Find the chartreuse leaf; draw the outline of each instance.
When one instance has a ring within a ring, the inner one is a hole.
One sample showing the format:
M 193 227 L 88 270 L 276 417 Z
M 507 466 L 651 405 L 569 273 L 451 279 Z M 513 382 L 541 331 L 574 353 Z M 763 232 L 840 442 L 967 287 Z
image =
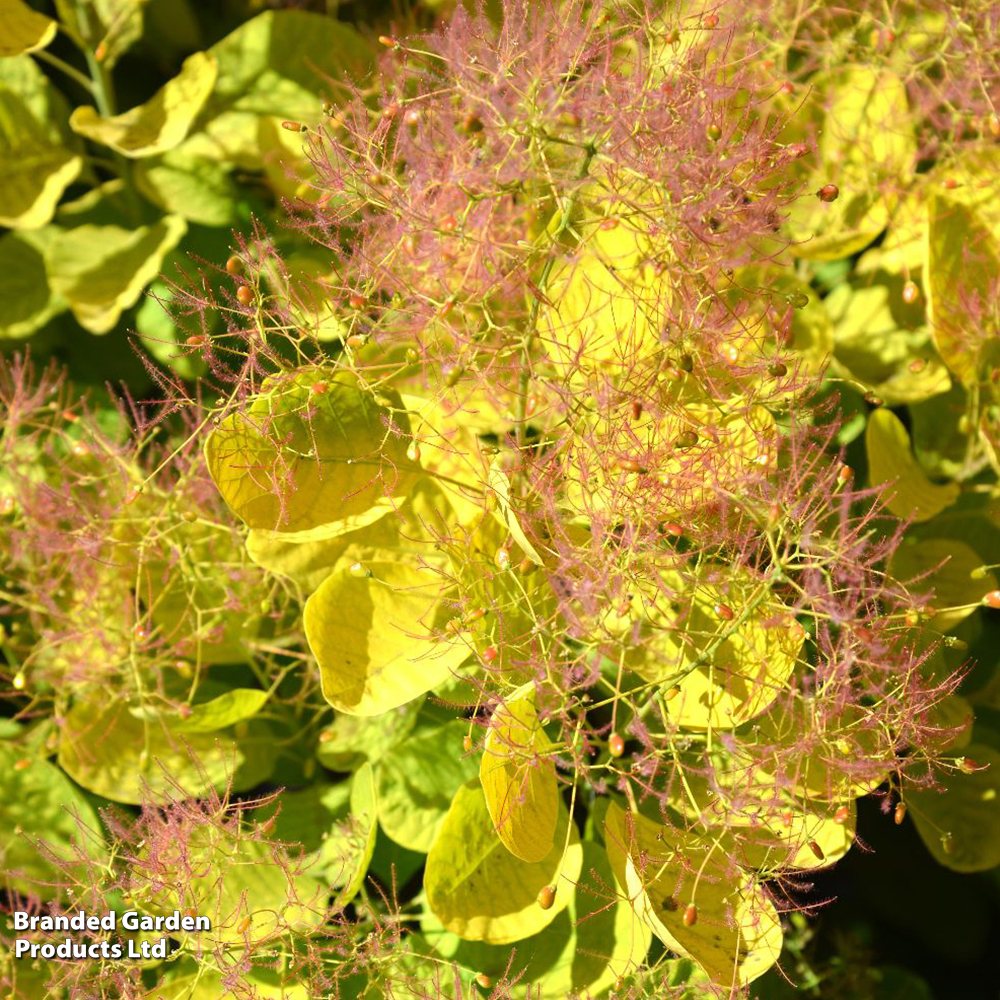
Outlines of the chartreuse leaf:
M 215 227 L 231 225 L 238 215 L 241 205 L 240 191 L 227 170 L 215 161 L 191 155 L 183 150 L 171 150 L 158 157 L 140 160 L 135 164 L 134 175 L 136 186 L 151 201 L 169 214 L 176 214 L 195 224 Z
M 641 449 L 660 454 L 655 468 L 646 470 L 666 487 L 671 495 L 680 497 L 681 506 L 712 506 L 719 489 L 735 493 L 743 492 L 747 481 L 775 468 L 777 431 L 774 417 L 764 406 L 726 406 L 699 393 L 699 397 L 671 407 L 658 419 L 651 419 L 642 428 Z M 580 512 L 615 509 L 620 491 L 632 488 L 636 473 L 612 466 L 610 474 L 569 482 L 566 499 Z M 687 448 L 675 448 L 678 437 L 694 433 L 694 444 Z M 622 449 L 636 448 L 633 436 L 623 440 Z M 598 432 L 608 434 L 611 428 L 603 427 Z M 668 510 L 661 508 L 661 516 Z
M 744 810 L 739 813 L 731 813 L 725 818 L 731 833 L 735 833 L 739 843 L 738 854 L 743 864 L 756 869 L 770 871 L 784 869 L 812 870 L 834 864 L 847 853 L 854 841 L 856 825 L 856 806 L 853 801 L 844 805 L 848 812 L 846 818 L 836 819 L 839 806 L 822 803 L 808 803 L 804 809 L 801 804 L 790 802 L 787 809 L 769 812 L 765 823 L 761 824 Z
M 334 771 L 353 771 L 366 761 L 376 764 L 395 746 L 407 738 L 414 728 L 424 699 L 419 697 L 382 714 L 366 717 L 337 713 L 332 723 L 320 733 L 317 757 L 324 766 Z
M 551 744 L 542 727 L 535 710 L 533 686 L 529 685 L 503 701 L 493 714 L 484 744 L 480 770 L 480 779 L 488 808 L 498 835 L 508 850 L 523 861 L 533 863 L 542 861 L 552 849 L 558 815 L 559 799 L 554 763 L 545 754 Z
M 155 224 L 128 229 L 113 225 L 83 225 L 62 232 L 48 243 L 45 253 L 46 266 L 52 288 L 65 298 L 78 322 L 91 333 L 107 333 L 116 325 L 123 311 L 136 303 L 144 287 L 157 276 L 165 255 L 179 243 L 187 228 L 185 221 L 177 216 L 167 216 Z
M 808 284 L 798 279 L 789 269 L 753 265 L 740 269 L 726 286 L 730 301 L 753 310 L 743 321 L 748 341 L 753 340 L 752 350 L 759 350 L 759 335 L 750 331 L 756 330 L 758 318 L 777 343 L 794 349 L 811 369 L 818 370 L 827 362 L 833 347 L 833 330 L 829 316 L 822 302 Z
M 939 485 L 930 481 L 911 453 L 909 436 L 903 424 L 895 414 L 885 409 L 878 409 L 870 414 L 865 435 L 870 481 L 873 486 L 887 485 L 887 507 L 893 514 L 916 521 L 927 521 L 955 502 L 960 494 L 960 487 L 954 483 Z
M 463 982 L 469 982 L 479 973 L 487 973 L 495 983 L 505 977 L 518 983 L 515 995 L 539 1000 L 562 1000 L 569 996 L 599 996 L 621 976 L 641 966 L 652 936 L 647 926 L 636 919 L 630 906 L 624 900 L 610 901 L 614 877 L 604 851 L 595 842 L 583 842 L 583 869 L 577 886 L 565 890 L 571 894 L 568 905 L 546 928 L 510 947 L 467 941 L 444 929 L 432 913 L 423 919 L 421 931 L 432 955 L 458 966 Z
M 509 478 L 498 464 L 494 463 L 489 472 L 488 483 L 497 504 L 498 509 L 497 513 L 502 523 L 508 530 L 514 542 L 530 560 L 541 566 L 542 559 L 523 531 L 516 513 L 513 509 L 511 503 Z
M 203 733 L 214 732 L 255 716 L 267 702 L 269 695 L 267 691 L 249 688 L 234 688 L 209 701 L 191 706 L 191 714 L 173 726 L 175 731 L 186 733 Z
M 1000 279 L 1000 245 L 996 232 L 976 208 L 939 192 L 932 192 L 928 202 L 927 250 L 924 279 L 928 300 L 928 318 L 935 343 L 942 358 L 964 385 L 969 386 L 976 382 L 981 350 L 988 335 L 983 329 L 984 325 L 996 335 L 992 302 Z
M 655 319 L 663 310 L 667 277 L 656 264 L 664 251 L 664 240 L 653 243 L 646 224 L 637 212 L 634 217 L 617 220 L 616 226 L 606 229 L 596 217 L 583 226 L 582 246 L 574 256 L 557 265 L 545 292 L 550 304 L 540 311 L 539 324 L 544 347 L 551 360 L 571 372 L 583 370 L 612 370 L 625 359 L 648 356 L 659 346 L 659 329 Z M 655 192 L 641 191 L 638 196 L 653 200 Z M 594 205 L 595 213 L 600 213 L 600 205 Z
M 541 862 L 523 862 L 510 853 L 497 836 L 482 789 L 477 782 L 470 782 L 458 790 L 428 856 L 424 879 L 429 907 L 444 927 L 464 939 L 502 945 L 527 938 L 548 926 L 569 903 L 573 885 L 579 880 L 583 854 L 575 824 L 571 823 L 565 807 L 561 806 L 552 850 Z M 548 885 L 556 889 L 553 906 L 546 910 L 538 905 L 538 893 Z M 569 846 L 563 855 L 569 828 Z
M 4 233 L 0 238 L 0 339 L 26 337 L 33 333 L 66 307 L 65 302 L 51 291 L 45 269 L 43 252 L 46 242 L 54 236 L 54 229 L 48 227 L 41 230 Z
M 59 894 L 58 885 L 66 881 L 75 866 L 70 864 L 60 873 L 50 855 L 68 862 L 77 858 L 89 858 L 99 862 L 105 853 L 101 839 L 99 823 L 92 807 L 60 770 L 42 757 L 22 746 L 0 742 L 0 770 L 4 807 L 0 814 L 0 866 L 7 875 L 7 883 L 16 891 L 50 900 Z M 35 847 L 33 841 L 41 841 L 45 845 L 40 849 Z
M 890 561 L 889 572 L 896 579 L 906 584 L 911 593 L 920 595 L 932 592 L 931 603 L 936 611 L 929 625 L 939 632 L 948 632 L 979 608 L 982 595 L 998 587 L 996 577 L 988 570 L 981 579 L 973 579 L 969 574 L 983 565 L 984 559 L 966 543 L 955 539 L 923 538 L 910 538 L 897 548 Z
M 346 906 L 360 890 L 369 866 L 376 844 L 378 806 L 374 772 L 371 763 L 365 762 L 352 777 L 348 814 L 336 822 L 319 850 L 316 874 L 324 877 L 327 884 L 335 890 L 334 907 Z
M 6 58 L 48 47 L 58 31 L 56 22 L 50 18 L 35 11 L 21 0 L 0 0 L 0 58 Z
M 377 770 L 379 821 L 381 828 L 393 841 L 410 850 L 425 853 L 430 850 L 455 794 L 461 786 L 475 777 L 478 770 L 475 757 L 463 752 L 463 737 L 468 733 L 468 724 L 457 719 L 439 727 L 423 728 L 389 750 L 381 760 Z
M 919 834 L 930 852 L 940 864 L 957 872 L 986 871 L 1000 864 L 1000 752 L 984 744 L 970 743 L 962 752 L 977 768 L 970 773 L 950 769 L 938 776 L 944 791 L 907 787 L 905 798 Z
M 107 146 L 127 157 L 149 157 L 172 149 L 182 142 L 198 113 L 211 93 L 216 79 L 217 69 L 214 57 L 199 51 L 185 60 L 178 75 L 169 81 L 147 102 L 113 117 L 103 117 L 91 106 L 78 107 L 70 117 L 70 127 L 77 133 L 90 140 Z
M 243 596 L 248 603 L 257 598 L 263 576 L 255 566 L 241 565 L 237 538 L 230 528 L 202 522 L 176 524 L 168 537 L 170 547 L 156 558 L 146 560 L 141 567 L 142 592 L 149 602 L 150 616 L 160 638 L 171 645 L 178 654 L 204 664 L 243 662 L 253 655 L 249 645 L 256 637 L 260 627 L 261 615 L 256 600 L 253 613 L 242 607 L 233 608 L 234 597 Z M 227 573 L 219 574 L 219 563 L 227 564 Z
M 155 987 L 155 1000 L 218 1000 L 229 992 L 220 974 L 205 964 L 198 966 L 192 960 L 172 960 L 164 976 Z M 293 971 L 282 977 L 271 968 L 263 967 L 241 974 L 241 985 L 261 1000 L 310 1000 L 308 987 L 295 981 L 297 977 Z
M 148 886 L 136 886 L 132 891 L 146 911 L 165 913 L 192 908 L 198 915 L 208 917 L 212 925 L 209 931 L 176 932 L 180 938 L 189 934 L 205 946 L 232 946 L 261 940 L 288 929 L 308 934 L 322 923 L 326 907 L 326 892 L 316 879 L 301 870 L 302 862 L 285 856 L 276 846 L 228 828 L 205 824 L 193 830 L 189 835 L 157 845 L 155 874 L 150 873 Z M 140 866 L 132 866 L 133 873 L 142 870 Z
M 718 838 L 727 853 L 743 865 L 764 872 L 792 869 L 809 870 L 833 864 L 845 855 L 855 840 L 856 810 L 853 799 L 836 802 L 814 800 L 779 789 L 765 778 L 752 793 L 747 779 L 738 775 L 731 785 L 723 781 L 718 787 L 711 787 L 702 775 L 692 769 L 671 804 L 691 823 L 706 826 L 710 840 Z M 818 854 L 810 844 L 819 847 Z
M 855 272 L 860 275 L 870 274 L 880 270 L 895 275 L 920 276 L 925 262 L 927 218 L 926 191 L 923 187 L 918 186 L 911 189 L 893 209 L 890 216 L 888 229 L 883 244 L 867 251 L 858 259 Z
M 486 461 L 481 452 L 480 434 L 495 434 L 502 438 L 506 425 L 487 393 L 475 392 L 470 396 L 464 388 L 460 397 L 453 388 L 429 398 L 403 392 L 402 399 L 409 412 L 414 442 L 419 445 L 422 464 L 429 474 L 436 476 L 459 520 L 466 524 L 476 519 L 482 512 L 481 484 Z
M 923 317 L 923 308 L 919 303 L 907 305 L 902 299 L 903 279 L 882 273 L 883 282 L 858 289 L 844 282 L 829 294 L 823 304 L 834 323 L 835 343 L 835 369 L 840 369 L 891 406 L 918 402 L 949 390 L 951 382 L 947 369 L 938 358 Z
M 38 124 L 54 144 L 63 144 L 76 153 L 82 152 L 82 142 L 68 128 L 70 108 L 65 98 L 39 66 L 38 62 L 28 54 L 9 58 L 0 58 L 0 84 L 19 96 Z
M 520 548 L 509 544 L 509 533 L 495 517 L 481 510 L 477 522 L 463 527 L 453 535 L 457 540 L 451 548 L 451 570 L 460 581 L 467 604 L 456 620 L 456 625 L 466 614 L 475 613 L 478 620 L 466 620 L 467 626 L 459 633 L 480 653 L 491 646 L 498 655 L 493 659 L 491 670 L 502 672 L 509 683 L 520 684 L 529 679 L 523 665 L 531 658 L 537 641 L 536 623 L 548 619 L 555 611 L 555 596 L 546 574 L 534 571 L 523 572 L 519 567 L 522 560 Z M 457 682 L 447 697 L 454 696 L 464 704 L 475 704 L 481 696 L 473 680 L 467 678 Z M 475 662 L 469 669 L 473 672 L 483 672 L 481 664 Z
M 64 191 L 79 176 L 83 163 L 82 157 L 57 142 L 49 128 L 38 121 L 21 96 L 5 84 L 0 84 L 0 226 L 29 229 L 39 228 L 49 222 Z
M 223 788 L 229 776 L 243 761 L 243 754 L 233 741 L 217 735 L 194 733 L 173 735 L 158 721 L 143 721 L 132 716 L 121 702 L 110 702 L 102 707 L 95 701 L 78 701 L 70 710 L 60 731 L 58 761 L 67 774 L 85 788 L 113 801 L 137 805 L 149 799 L 160 801 L 183 792 L 191 796 L 203 794 L 208 788 Z
M 258 126 L 261 115 L 313 124 L 320 118 L 326 79 L 363 78 L 373 63 L 373 50 L 361 35 L 346 24 L 320 14 L 294 10 L 267 11 L 244 23 L 208 50 L 219 66 L 217 83 L 194 132 L 184 147 L 186 151 L 201 157 L 232 162 L 250 170 L 262 167 Z
M 734 990 L 758 978 L 778 960 L 782 945 L 782 932 L 776 911 L 764 892 L 710 840 L 662 826 L 640 814 L 628 814 L 612 801 L 608 808 L 604 829 L 606 848 L 615 878 L 636 913 L 669 949 L 698 963 L 715 986 Z M 691 902 L 697 907 L 697 921 L 689 927 L 683 915 Z
M 444 559 L 434 547 L 438 539 L 449 535 L 456 518 L 449 499 L 433 479 L 421 476 L 412 488 L 408 497 L 374 523 L 332 537 L 303 540 L 287 533 L 250 530 L 246 544 L 248 554 L 255 563 L 273 573 L 289 577 L 297 582 L 305 592 L 314 591 L 339 564 L 349 565 L 369 558 L 373 555 L 396 549 L 419 553 L 426 564 L 440 563 Z
M 889 221 L 891 206 L 881 193 L 889 186 L 899 188 L 912 172 L 916 146 L 904 82 L 891 71 L 863 65 L 847 65 L 812 79 L 808 107 L 796 111 L 794 119 L 815 118 L 818 154 L 801 162 L 806 171 L 806 193 L 791 206 L 788 225 L 797 255 L 814 260 L 837 260 L 860 250 L 877 237 Z M 839 187 L 839 197 L 831 203 L 820 201 L 812 192 L 831 182 Z
M 247 409 L 224 418 L 205 443 L 205 457 L 214 482 L 229 506 L 250 528 L 298 535 L 300 541 L 334 537 L 371 524 L 396 507 L 387 499 L 407 494 L 413 483 L 416 469 L 406 455 L 406 441 L 386 428 L 390 421 L 405 436 L 410 428 L 397 394 L 386 390 L 379 399 L 362 387 L 351 373 L 339 371 L 326 377 L 318 370 L 300 370 L 290 377 L 268 382 Z M 310 391 L 318 382 L 326 384 L 323 392 Z
M 726 781 L 737 790 L 740 785 L 760 786 L 763 793 L 774 796 L 773 786 L 784 788 L 819 809 L 818 803 L 828 803 L 836 807 L 872 791 L 887 778 L 896 761 L 896 749 L 892 738 L 872 715 L 859 709 L 849 709 L 840 713 L 831 713 L 830 708 L 815 701 L 804 701 L 791 711 L 783 704 L 776 705 L 755 720 L 754 733 L 767 753 L 756 747 L 745 769 L 732 762 Z M 863 763 L 864 767 L 849 768 L 851 761 Z
M 206 372 L 207 366 L 201 354 L 180 349 L 186 337 L 202 333 L 199 320 L 191 317 L 176 317 L 167 311 L 173 296 L 172 289 L 161 279 L 157 279 L 149 287 L 134 316 L 135 328 L 146 351 L 159 362 L 173 369 L 180 377 L 192 380 Z
M 460 637 L 438 638 L 452 614 L 443 599 L 440 577 L 430 570 L 404 561 L 401 553 L 390 550 L 361 564 L 340 567 L 332 572 L 305 604 L 304 622 L 307 639 L 318 662 L 324 696 L 333 707 L 348 714 L 372 716 L 404 704 L 441 683 L 453 673 L 469 655 L 471 649 Z
M 767 582 L 733 575 L 724 586 L 711 582 L 707 569 L 701 582 L 677 577 L 673 599 L 668 602 L 659 594 L 641 604 L 635 599 L 629 615 L 622 617 L 615 611 L 606 622 L 612 630 L 623 631 L 631 642 L 631 615 L 642 608 L 643 626 L 634 646 L 626 651 L 626 664 L 646 679 L 676 689 L 666 707 L 672 721 L 687 728 L 732 728 L 764 712 L 784 689 L 794 669 L 805 636 L 790 610 L 770 595 Z

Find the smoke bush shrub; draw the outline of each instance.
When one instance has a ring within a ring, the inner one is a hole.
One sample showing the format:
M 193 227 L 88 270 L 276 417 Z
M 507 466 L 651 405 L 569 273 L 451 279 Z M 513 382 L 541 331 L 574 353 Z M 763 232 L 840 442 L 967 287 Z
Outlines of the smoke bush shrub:
M 238 240 L 231 260 L 172 287 L 179 322 L 206 331 L 181 347 L 209 371 L 196 391 L 148 362 L 165 397 L 158 410 L 126 400 L 117 419 L 68 403 L 64 383 L 18 362 L 4 373 L 5 593 L 6 647 L 19 718 L 34 724 L 12 737 L 33 769 L 60 768 L 91 793 L 142 811 L 103 811 L 100 847 L 54 855 L 50 881 L 11 887 L 70 908 L 117 898 L 153 912 L 188 907 L 213 916 L 213 935 L 186 938 L 160 971 L 106 965 L 53 973 L 73 996 L 123 996 L 155 982 L 161 996 L 567 997 L 738 996 L 778 963 L 792 915 L 814 906 L 809 872 L 837 862 L 855 842 L 856 799 L 874 793 L 901 824 L 909 807 L 931 852 L 960 871 L 996 865 L 995 739 L 977 720 L 971 751 L 962 649 L 980 599 L 995 608 L 995 516 L 982 501 L 996 485 L 996 116 L 995 14 L 989 7 L 820 10 L 798 22 L 784 4 L 706 8 L 506 2 L 499 25 L 462 7 L 426 37 L 385 36 L 376 83 L 288 130 L 301 134 L 315 177 L 309 199 L 289 204 L 291 224 L 325 254 L 321 270 L 283 257 L 262 226 Z M 291 789 L 259 802 L 235 793 L 276 786 Z

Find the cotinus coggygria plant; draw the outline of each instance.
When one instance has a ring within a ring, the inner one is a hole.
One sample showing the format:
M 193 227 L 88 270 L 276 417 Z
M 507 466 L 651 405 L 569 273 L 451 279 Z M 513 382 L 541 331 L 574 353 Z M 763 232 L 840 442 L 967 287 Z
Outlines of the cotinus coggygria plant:
M 178 321 L 209 317 L 180 348 L 209 374 L 194 388 L 160 371 L 161 409 L 133 403 L 114 420 L 63 400 L 60 382 L 17 365 L 4 376 L 6 556 L 19 580 L 2 594 L 16 627 L 5 645 L 24 719 L 46 717 L 20 744 L 49 783 L 73 781 L 79 809 L 39 879 L 57 903 L 99 892 L 157 913 L 186 908 L 215 915 L 211 938 L 187 938 L 149 980 L 165 996 L 507 997 L 755 997 L 771 978 L 797 975 L 782 942 L 816 906 L 811 881 L 853 847 L 859 798 L 875 795 L 890 826 L 912 820 L 934 857 L 961 872 L 1000 864 L 1000 739 L 988 727 L 998 685 L 971 663 L 998 599 L 997 428 L 998 155 L 985 107 L 999 94 L 990 61 L 977 62 L 978 90 L 947 81 L 987 13 L 901 8 L 890 32 L 878 13 L 823 10 L 800 22 L 786 5 L 507 3 L 496 18 L 460 6 L 426 35 L 384 34 L 377 73 L 284 129 L 301 141 L 309 195 L 288 202 L 288 224 L 311 251 L 288 257 L 262 224 L 237 237 L 230 258 L 170 287 Z M 112 964 L 55 979 L 109 997 L 141 975 Z M 982 128 L 951 112 L 960 92 Z M 94 813 L 91 795 L 133 807 Z

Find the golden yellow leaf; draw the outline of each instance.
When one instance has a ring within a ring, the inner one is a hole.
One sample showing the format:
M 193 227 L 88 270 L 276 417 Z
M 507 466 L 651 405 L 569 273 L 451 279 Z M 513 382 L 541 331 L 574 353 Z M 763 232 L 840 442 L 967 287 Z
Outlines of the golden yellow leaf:
M 559 800 L 554 763 L 544 755 L 550 744 L 535 711 L 533 686 L 529 685 L 505 700 L 493 715 L 484 745 L 480 769 L 480 778 L 491 817 L 498 834 L 508 850 L 524 861 L 537 862 L 543 860 L 552 848 L 557 819 Z

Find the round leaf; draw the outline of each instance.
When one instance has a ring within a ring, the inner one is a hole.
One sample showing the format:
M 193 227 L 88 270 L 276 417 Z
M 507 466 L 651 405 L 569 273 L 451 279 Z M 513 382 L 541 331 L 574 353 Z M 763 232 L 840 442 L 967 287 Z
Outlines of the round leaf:
M 405 453 L 409 426 L 397 395 L 387 392 L 384 405 L 371 393 L 363 390 L 352 375 L 341 371 L 325 380 L 317 371 L 302 371 L 280 384 L 268 384 L 247 410 L 226 417 L 205 442 L 205 455 L 211 475 L 228 505 L 250 528 L 288 533 L 325 529 L 318 537 L 332 537 L 366 526 L 394 509 L 387 499 L 405 493 L 412 484 L 414 470 Z M 311 385 L 326 382 L 325 393 L 311 393 Z M 386 428 L 390 421 L 400 430 L 398 436 Z
M 962 752 L 980 768 L 971 773 L 949 770 L 939 777 L 944 790 L 908 788 L 906 796 L 915 825 L 928 850 L 940 864 L 957 872 L 973 872 L 986 871 L 1000 864 L 1000 752 L 986 745 L 972 743 Z
M 553 848 L 541 862 L 527 863 L 513 856 L 498 838 L 480 785 L 470 782 L 458 791 L 429 854 L 424 879 L 429 906 L 444 927 L 464 939 L 502 945 L 528 937 L 548 926 L 567 905 L 582 867 L 582 849 L 575 825 L 571 824 L 566 809 L 561 807 Z M 556 887 L 554 905 L 546 911 L 538 905 L 538 893 L 546 886 Z M 568 824 L 570 832 L 569 850 L 562 857 Z
M 461 786 L 475 777 L 477 771 L 476 758 L 463 752 L 463 736 L 468 732 L 468 724 L 457 719 L 443 726 L 420 730 L 392 749 L 381 759 L 378 769 L 378 790 L 379 822 L 383 830 L 393 841 L 410 850 L 425 853 L 430 850 L 455 795 Z
M 889 410 L 877 409 L 869 417 L 865 438 L 868 460 L 870 481 L 874 486 L 887 485 L 887 508 L 901 518 L 911 518 L 915 521 L 927 521 L 955 502 L 960 492 L 958 485 L 953 483 L 938 485 L 930 481 L 911 453 L 909 435 L 899 418 Z
M 695 836 L 685 837 L 638 814 L 627 814 L 614 802 L 610 803 L 605 821 L 605 839 L 609 860 L 617 881 L 636 912 L 669 949 L 698 963 L 716 986 L 732 989 L 757 979 L 777 961 L 782 947 L 782 932 L 775 908 L 766 895 L 709 840 Z M 691 926 L 684 919 L 684 913 L 691 902 L 697 907 L 697 921 Z
M 554 763 L 543 755 L 550 744 L 537 717 L 532 688 L 503 702 L 495 711 L 485 740 L 480 770 L 480 779 L 489 811 L 497 832 L 504 844 L 515 856 L 527 862 L 540 862 L 549 854 L 553 845 L 558 813 L 559 799 Z
M 324 696 L 336 709 L 353 715 L 373 716 L 409 702 L 449 678 L 471 652 L 463 639 L 439 640 L 430 629 L 441 629 L 450 614 L 442 599 L 440 578 L 434 573 L 400 561 L 398 554 L 389 553 L 365 563 L 362 570 L 372 576 L 359 575 L 349 566 L 334 570 L 305 604 L 304 619 L 306 635 L 320 668 Z

